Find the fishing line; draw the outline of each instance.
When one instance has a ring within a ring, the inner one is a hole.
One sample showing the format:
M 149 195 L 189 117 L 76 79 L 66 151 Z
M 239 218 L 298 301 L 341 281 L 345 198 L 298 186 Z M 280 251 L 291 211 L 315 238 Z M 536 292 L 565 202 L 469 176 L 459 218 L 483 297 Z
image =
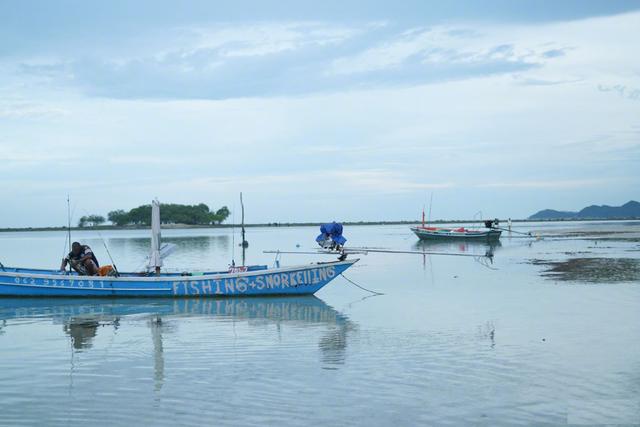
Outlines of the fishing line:
M 360 285 L 348 278 L 342 273 L 340 273 L 340 277 L 341 276 L 350 283 L 359 288 L 365 291 L 370 293 L 374 296 L 380 295 L 384 295 L 384 293 L 379 292 L 368 289 Z

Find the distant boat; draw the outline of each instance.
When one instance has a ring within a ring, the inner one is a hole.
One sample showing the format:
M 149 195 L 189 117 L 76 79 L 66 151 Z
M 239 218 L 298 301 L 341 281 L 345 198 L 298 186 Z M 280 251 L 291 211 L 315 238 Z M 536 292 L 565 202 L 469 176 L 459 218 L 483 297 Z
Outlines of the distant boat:
M 462 239 L 492 241 L 498 240 L 500 238 L 502 231 L 497 229 L 477 230 L 467 229 L 463 227 L 455 228 L 425 227 L 427 226 L 415 226 L 410 229 L 422 240 L 455 240 Z
M 227 270 L 184 273 L 169 273 L 160 271 L 163 256 L 160 235 L 160 225 L 159 202 L 154 201 L 152 209 L 152 246 L 146 273 L 121 273 L 114 269 L 114 275 L 102 276 L 89 276 L 66 271 L 7 267 L 0 264 L 0 296 L 79 297 L 185 297 L 193 296 L 204 297 L 248 296 L 259 295 L 312 295 L 359 260 L 357 259 L 314 263 L 306 265 L 270 268 L 265 265 L 239 266 L 232 266 Z
M 434 227 L 425 225 L 425 213 L 423 208 L 422 217 L 422 222 L 421 226 L 409 227 L 417 236 L 420 240 L 465 240 L 494 241 L 499 240 L 502 232 L 498 227 L 498 220 L 489 220 L 485 221 L 485 225 L 486 229 L 468 229 L 463 227 L 453 228 Z

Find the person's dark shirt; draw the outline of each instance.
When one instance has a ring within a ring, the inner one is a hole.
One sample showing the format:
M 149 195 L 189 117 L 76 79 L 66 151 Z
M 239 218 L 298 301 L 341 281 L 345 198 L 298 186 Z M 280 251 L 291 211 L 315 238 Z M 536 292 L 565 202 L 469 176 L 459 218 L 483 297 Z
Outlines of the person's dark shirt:
M 96 265 L 96 267 L 100 267 L 97 259 L 91 249 L 88 245 L 81 245 L 81 249 L 80 251 L 76 256 L 73 252 L 73 251 L 68 254 L 67 258 L 71 260 L 77 261 L 86 256 L 90 254 L 91 258 Z

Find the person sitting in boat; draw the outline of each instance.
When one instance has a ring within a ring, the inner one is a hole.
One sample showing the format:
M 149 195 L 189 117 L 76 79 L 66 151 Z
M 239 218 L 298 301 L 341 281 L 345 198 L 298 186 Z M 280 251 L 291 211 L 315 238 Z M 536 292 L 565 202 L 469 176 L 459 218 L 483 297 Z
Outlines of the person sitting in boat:
M 493 220 L 486 220 L 484 223 L 486 228 L 492 229 L 494 228 L 498 228 L 499 226 L 499 220 L 500 219 L 496 218 Z
M 60 269 L 63 272 L 69 263 L 75 271 L 82 275 L 94 276 L 99 274 L 99 264 L 97 259 L 91 249 L 88 245 L 82 245 L 78 242 L 73 242 L 71 251 L 63 260 Z
M 333 222 L 334 223 L 325 224 L 321 225 L 320 229 L 321 233 L 316 239 L 318 243 L 323 249 L 334 250 L 340 251 L 346 242 L 347 240 L 342 234 L 343 230 L 343 226 L 339 223 Z

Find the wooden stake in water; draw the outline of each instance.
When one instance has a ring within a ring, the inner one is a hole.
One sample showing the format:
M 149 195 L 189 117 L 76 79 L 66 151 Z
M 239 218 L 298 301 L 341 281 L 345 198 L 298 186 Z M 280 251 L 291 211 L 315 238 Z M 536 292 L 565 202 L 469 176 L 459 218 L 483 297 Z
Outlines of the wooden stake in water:
M 241 230 L 242 244 L 241 242 L 242 250 L 242 264 L 244 267 L 245 263 L 245 251 L 248 246 L 248 242 L 246 240 L 245 235 L 244 212 L 244 208 L 242 192 L 240 192 L 241 215 Z

